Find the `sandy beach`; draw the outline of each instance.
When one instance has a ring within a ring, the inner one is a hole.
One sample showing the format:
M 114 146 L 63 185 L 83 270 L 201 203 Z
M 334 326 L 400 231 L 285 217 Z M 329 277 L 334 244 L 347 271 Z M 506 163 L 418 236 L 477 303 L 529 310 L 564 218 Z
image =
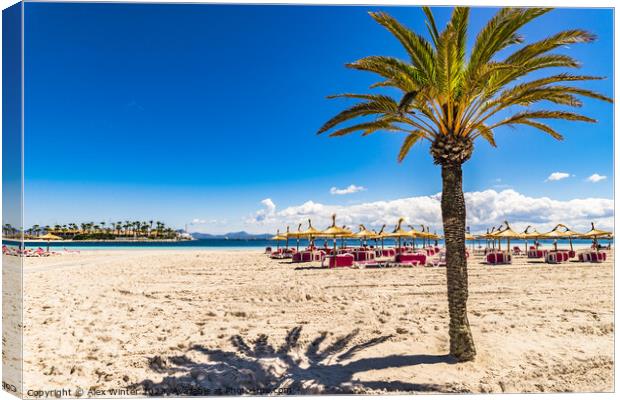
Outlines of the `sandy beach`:
M 470 261 L 470 319 L 478 353 L 476 361 L 457 365 L 448 355 L 445 268 L 317 269 L 317 263 L 295 265 L 283 260 L 271 260 L 258 250 L 160 250 L 98 251 L 25 259 L 24 344 L 26 395 L 42 390 L 81 388 L 96 395 L 115 394 L 109 391 L 130 388 L 139 394 L 177 391 L 181 393 L 214 394 L 221 390 L 235 393 L 274 392 L 278 393 L 487 392 L 516 392 L 613 391 L 613 257 L 604 264 L 570 263 L 552 266 L 519 258 L 510 266 L 484 266 L 477 257 Z

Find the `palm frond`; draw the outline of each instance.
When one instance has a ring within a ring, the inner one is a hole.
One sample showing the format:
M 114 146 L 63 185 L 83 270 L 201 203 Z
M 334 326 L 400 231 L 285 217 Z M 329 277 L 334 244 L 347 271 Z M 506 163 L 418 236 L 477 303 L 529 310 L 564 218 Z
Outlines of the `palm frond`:
M 539 119 L 560 119 L 573 121 L 592 122 L 596 122 L 596 120 L 586 116 L 572 112 L 558 111 L 548 111 L 542 110 L 540 111 L 524 111 L 516 114 L 492 125 L 488 129 L 494 129 L 499 126 L 517 123 L 524 120 Z
M 380 24 L 393 34 L 400 42 L 410 56 L 412 64 L 421 71 L 426 79 L 432 81 L 434 74 L 434 61 L 435 57 L 434 50 L 431 45 L 426 39 L 410 30 L 401 24 L 396 20 L 387 14 L 382 12 L 371 12 L 370 15 Z
M 362 132 L 364 136 L 369 134 L 380 130 L 393 131 L 399 131 L 403 129 L 393 124 L 394 120 L 384 119 L 378 119 L 373 121 L 356 124 L 348 127 L 337 130 L 329 134 L 330 137 L 344 136 L 358 131 Z
M 420 131 L 414 131 L 407 136 L 404 141 L 399 152 L 398 157 L 398 162 L 402 162 L 407 155 L 414 144 L 424 137 L 424 132 Z
M 534 121 L 526 119 L 519 121 L 515 123 L 520 124 L 531 126 L 551 135 L 554 139 L 559 140 L 563 140 L 563 136 L 549 126 L 545 124 L 538 121 Z
M 439 36 L 439 32 L 436 25 L 434 17 L 431 10 L 429 6 L 423 6 L 422 9 L 425 14 L 427 18 L 426 24 L 435 47 L 437 47 Z
M 590 90 L 578 88 L 570 86 L 550 85 L 554 83 L 565 82 L 599 80 L 604 78 L 594 76 L 572 75 L 564 73 L 546 77 L 531 81 L 508 88 L 502 91 L 493 102 L 488 105 L 501 105 L 503 109 L 512 104 L 530 105 L 537 101 L 546 100 L 553 101 L 557 99 L 559 104 L 564 104 L 576 106 L 580 106 L 582 104 L 575 100 L 570 94 L 575 94 L 607 101 L 612 103 L 613 100 L 603 95 Z
M 381 76 L 389 81 L 391 86 L 397 87 L 404 91 L 408 91 L 415 90 L 427 83 L 422 73 L 415 67 L 397 58 L 380 56 L 370 56 L 346 65 L 349 68 L 365 71 L 372 72 Z
M 479 82 L 482 86 L 482 90 L 486 97 L 491 97 L 510 83 L 531 73 L 542 69 L 559 67 L 570 68 L 577 68 L 581 66 L 574 58 L 564 55 L 549 54 L 551 55 L 544 55 L 533 58 L 522 64 L 501 64 L 506 67 L 496 69 L 488 78 L 486 82 Z
M 524 25 L 534 19 L 550 11 L 550 8 L 503 8 L 496 14 L 480 32 L 476 39 L 470 58 L 470 68 L 473 73 L 480 66 L 490 61 L 495 54 L 510 45 L 522 42 L 522 38 L 517 35 L 517 31 Z
M 495 140 L 493 131 L 483 124 L 480 124 L 477 128 L 478 133 L 491 144 L 492 147 L 497 147 Z
M 555 49 L 561 46 L 578 43 L 587 43 L 595 40 L 596 36 L 584 30 L 574 29 L 576 30 L 566 30 L 544 39 L 525 46 L 506 58 L 505 63 L 521 64 L 526 61 Z
M 360 116 L 379 115 L 398 115 L 398 104 L 392 99 L 387 96 L 383 96 L 382 100 L 375 100 L 356 104 L 338 114 L 329 120 L 319 129 L 318 134 L 323 133 L 343 122 Z

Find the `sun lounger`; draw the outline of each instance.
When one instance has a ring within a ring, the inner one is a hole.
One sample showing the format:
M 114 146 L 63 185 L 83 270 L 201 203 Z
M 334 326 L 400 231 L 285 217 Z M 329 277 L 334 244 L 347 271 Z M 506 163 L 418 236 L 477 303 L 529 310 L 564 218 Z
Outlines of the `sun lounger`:
M 362 250 L 357 250 L 359 251 L 354 251 L 352 254 L 354 255 L 354 259 L 356 262 L 373 261 L 374 261 L 375 257 L 375 253 L 374 251 Z
M 591 252 L 585 252 L 583 253 L 579 253 L 578 256 L 578 261 L 583 262 L 591 262 Z
M 601 263 L 607 259 L 607 254 L 604 252 L 596 251 L 592 251 L 594 252 L 590 252 L 590 261 L 596 263 Z
M 416 266 L 419 265 L 426 265 L 427 257 L 425 254 L 406 253 L 408 254 L 400 254 L 396 255 L 395 260 L 396 264 L 408 264 Z
M 527 257 L 530 258 L 546 258 L 549 251 L 547 250 L 539 250 L 533 249 L 535 250 L 529 250 L 528 253 Z
M 397 254 L 396 253 L 395 249 L 383 249 L 381 252 L 382 256 L 385 257 L 393 257 Z
M 6 255 L 15 256 L 19 256 L 20 254 L 19 250 L 14 248 L 11 248 L 5 245 L 3 245 L 2 250 L 3 254 Z
M 555 252 L 549 252 L 546 257 L 545 260 L 546 263 L 556 264 L 561 263 L 567 262 L 569 259 L 569 252 L 567 251 L 557 251 Z
M 511 264 L 512 262 L 511 255 L 507 253 L 501 252 L 495 252 L 487 254 L 486 259 L 486 263 L 489 264 L 493 265 L 502 264 Z
M 600 263 L 607 260 L 607 254 L 604 252 L 600 252 L 588 250 L 577 254 L 578 261 L 583 262 L 587 262 Z
M 352 267 L 354 263 L 354 258 L 353 254 L 345 253 L 347 254 L 339 254 L 335 256 L 328 256 L 323 259 L 322 266 L 330 268 L 343 267 Z
M 323 261 L 326 253 L 320 250 L 318 251 L 310 251 L 306 250 L 294 253 L 292 257 L 292 262 L 304 262 Z

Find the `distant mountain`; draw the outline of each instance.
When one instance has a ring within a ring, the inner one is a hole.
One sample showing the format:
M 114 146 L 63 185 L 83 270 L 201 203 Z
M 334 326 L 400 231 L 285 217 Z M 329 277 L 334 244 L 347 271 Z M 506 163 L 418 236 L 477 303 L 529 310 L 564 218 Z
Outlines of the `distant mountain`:
M 241 240 L 262 240 L 271 238 L 274 235 L 265 233 L 263 234 L 251 234 L 244 231 L 238 232 L 231 232 L 224 234 L 217 234 L 217 235 L 205 233 L 201 233 L 195 232 L 190 234 L 196 239 L 218 239 Z

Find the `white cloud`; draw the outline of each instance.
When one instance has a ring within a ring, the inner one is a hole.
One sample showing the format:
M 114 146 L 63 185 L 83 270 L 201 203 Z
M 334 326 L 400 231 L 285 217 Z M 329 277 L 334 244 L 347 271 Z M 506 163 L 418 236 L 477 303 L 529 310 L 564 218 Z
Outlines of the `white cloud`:
M 251 217 L 245 222 L 249 223 L 263 223 L 261 224 L 269 223 L 273 221 L 276 214 L 276 206 L 274 202 L 269 198 L 261 200 L 261 204 L 265 207 L 258 211 Z
M 339 189 L 335 187 L 330 188 L 330 193 L 333 195 L 343 195 L 356 193 L 358 192 L 367 190 L 365 187 L 361 186 L 357 186 L 353 184 L 352 184 L 347 187 L 343 189 Z
M 540 231 L 550 230 L 558 223 L 566 223 L 571 229 L 585 231 L 589 229 L 589 222 L 593 220 L 599 229 L 613 230 L 613 200 L 600 198 L 575 199 L 566 201 L 554 200 L 547 197 L 529 197 L 509 189 L 501 191 L 489 190 L 465 193 L 467 208 L 467 224 L 474 233 L 481 232 L 492 226 L 498 226 L 508 219 L 514 230 L 522 230 L 528 225 L 533 225 Z M 272 201 L 268 207 L 263 200 L 264 209 L 260 210 L 245 222 L 274 230 L 287 226 L 296 227 L 298 223 L 305 223 L 310 218 L 316 228 L 322 229 L 330 225 L 332 212 L 337 214 L 337 223 L 355 229 L 358 224 L 364 224 L 369 228 L 379 229 L 385 223 L 390 230 L 400 217 L 405 217 L 407 223 L 417 225 L 422 224 L 431 226 L 431 231 L 442 232 L 442 223 L 440 205 L 441 194 L 372 202 L 350 205 L 335 205 L 323 204 L 311 201 L 277 210 Z
M 596 183 L 603 180 L 607 179 L 607 176 L 596 174 L 598 173 L 594 173 L 594 174 L 588 177 L 587 180 L 587 181 L 591 182 Z
M 552 172 L 546 180 L 547 181 L 558 181 L 564 179 L 565 179 L 571 176 L 569 173 L 561 172 Z

